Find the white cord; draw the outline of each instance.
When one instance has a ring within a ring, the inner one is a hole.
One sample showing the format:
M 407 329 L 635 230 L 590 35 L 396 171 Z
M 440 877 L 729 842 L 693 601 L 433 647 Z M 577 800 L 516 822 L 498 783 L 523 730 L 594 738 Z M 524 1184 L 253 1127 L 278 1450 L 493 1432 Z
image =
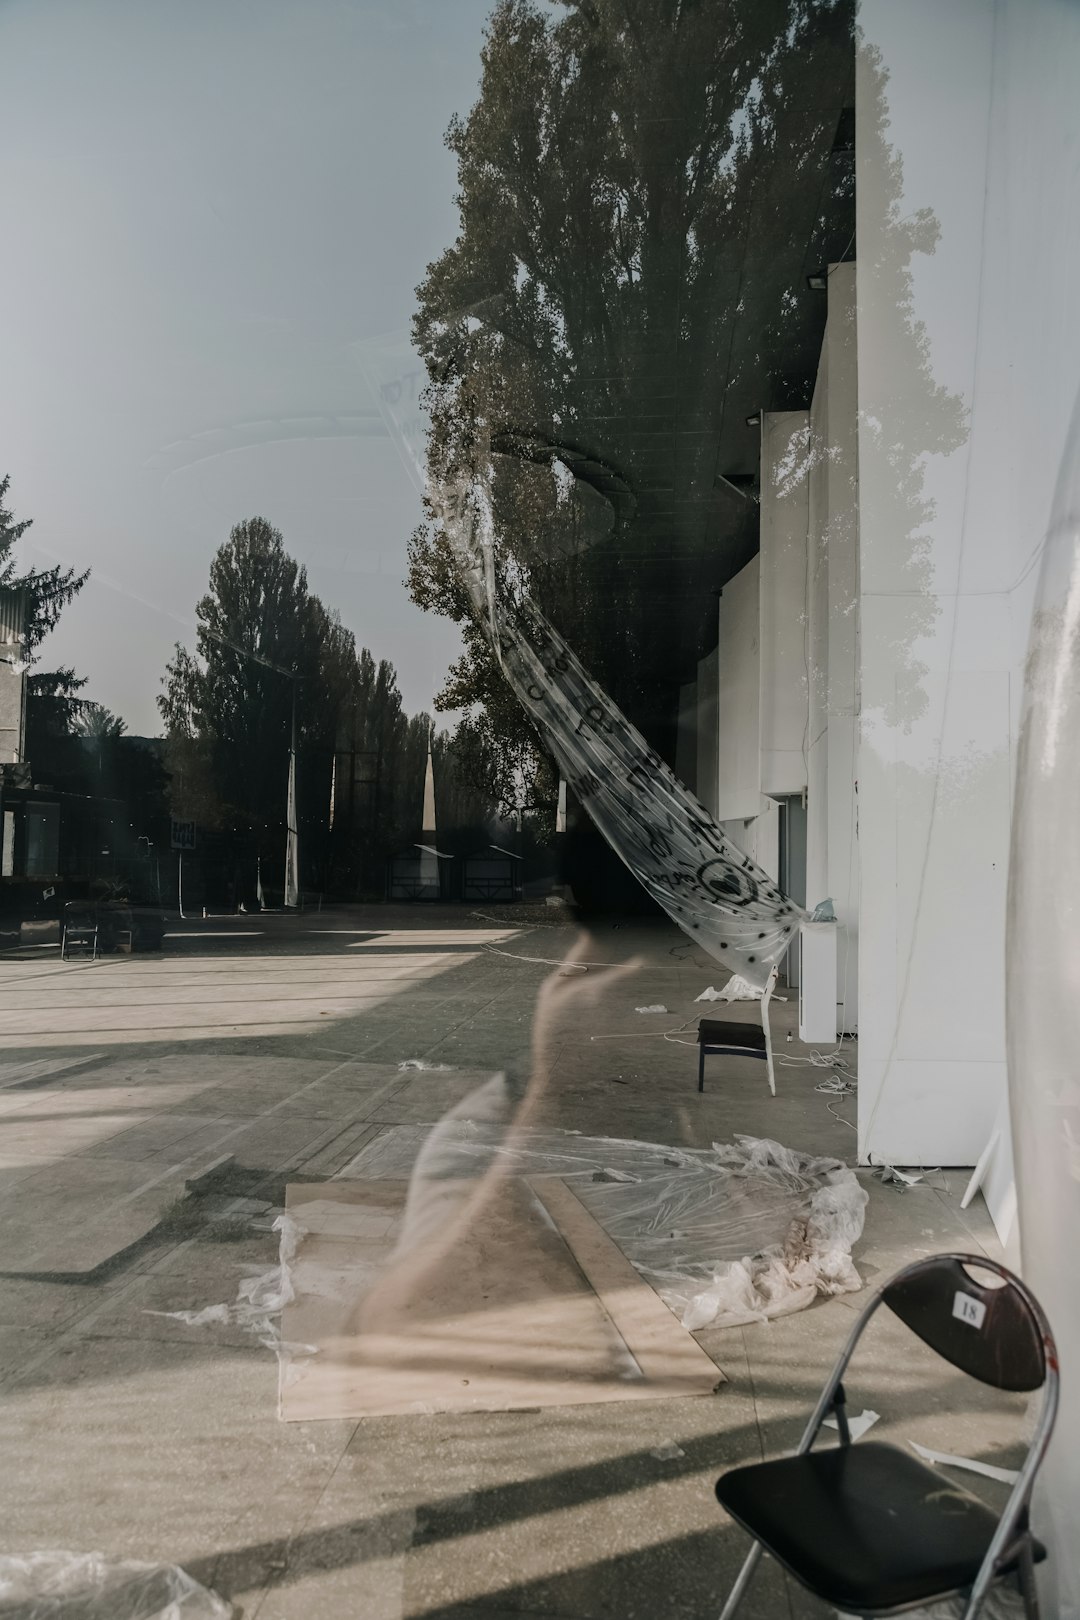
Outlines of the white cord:
M 611 963 L 580 963 L 568 962 L 564 959 L 556 959 L 540 958 L 508 952 L 488 943 L 482 943 L 482 949 L 509 959 L 532 964 L 553 966 L 569 971 L 588 972 L 590 968 L 605 968 L 619 965 Z
M 827 1103 L 826 1106 L 828 1111 L 840 1122 L 857 1131 L 858 1129 L 857 1125 L 851 1121 L 838 1114 L 831 1103 Z
M 816 1093 L 845 1096 L 854 1094 L 857 1090 L 857 1086 L 854 1080 L 842 1075 L 834 1075 L 829 1079 L 817 1083 L 814 1088 Z
M 696 1041 L 688 1042 L 676 1039 L 695 1024 L 695 1020 L 693 1017 L 673 1030 L 663 1031 L 650 1030 L 646 1031 L 621 1032 L 610 1034 L 590 1035 L 590 1041 L 617 1040 L 639 1038 L 661 1038 L 674 1043 L 695 1046 L 700 1044 Z
M 843 1073 L 850 1073 L 850 1064 L 846 1058 L 836 1055 L 837 1049 L 826 1053 L 815 1049 L 807 1056 L 790 1056 L 784 1055 L 777 1058 L 777 1062 L 786 1066 L 798 1066 L 805 1065 L 821 1069 L 837 1070 Z
M 469 917 L 497 924 L 505 929 L 509 926 L 517 928 L 525 927 L 531 930 L 542 928 L 556 928 L 570 926 L 565 919 L 549 918 L 542 919 L 530 917 L 526 924 L 516 923 L 512 919 L 505 916 L 499 917 L 474 910 L 469 912 Z M 525 905 L 529 902 L 511 902 L 511 904 Z

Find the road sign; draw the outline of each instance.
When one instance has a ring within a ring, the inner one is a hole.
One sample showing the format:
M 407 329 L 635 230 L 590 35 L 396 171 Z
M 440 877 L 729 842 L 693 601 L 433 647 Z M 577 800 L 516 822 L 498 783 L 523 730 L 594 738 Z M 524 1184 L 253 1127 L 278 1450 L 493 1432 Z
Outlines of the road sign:
M 196 823 L 192 821 L 181 821 L 171 819 L 171 848 L 180 852 L 193 851 L 196 847 Z

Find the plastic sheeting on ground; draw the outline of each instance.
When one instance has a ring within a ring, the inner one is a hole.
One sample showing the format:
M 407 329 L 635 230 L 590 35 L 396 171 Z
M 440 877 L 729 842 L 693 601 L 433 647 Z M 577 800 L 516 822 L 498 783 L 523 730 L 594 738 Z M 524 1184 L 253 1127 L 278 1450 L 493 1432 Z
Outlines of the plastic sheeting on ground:
M 1010 1586 L 999 1585 L 991 1588 L 979 1612 L 979 1620 L 1021 1620 L 1026 1612 L 1021 1594 Z M 931 1606 L 905 1611 L 905 1620 L 963 1620 L 968 1603 L 964 1597 L 944 1600 Z M 858 1617 L 837 1611 L 837 1620 L 858 1620 Z
M 861 1234 L 867 1195 L 850 1169 L 838 1160 L 800 1154 L 769 1140 L 738 1136 L 734 1143 L 693 1150 L 550 1130 L 499 1126 L 461 1118 L 444 1120 L 428 1137 L 413 1169 L 406 1223 L 398 1252 L 419 1241 L 444 1218 L 454 1187 L 492 1173 L 526 1176 L 555 1175 L 567 1181 L 589 1212 L 689 1330 L 759 1321 L 803 1308 L 820 1295 L 856 1291 L 862 1284 L 851 1258 L 851 1247 Z M 402 1174 L 391 1131 L 364 1150 L 341 1175 L 365 1177 Z
M 759 1001 L 763 999 L 763 986 L 752 984 L 740 975 L 733 973 L 721 990 L 717 990 L 714 986 L 710 986 L 695 998 L 695 1002 L 734 1001 Z
M 48 1550 L 19 1555 L 0 1555 L 0 1615 L 20 1620 L 229 1620 L 234 1607 L 193 1580 L 179 1566 L 110 1559 L 103 1554 Z

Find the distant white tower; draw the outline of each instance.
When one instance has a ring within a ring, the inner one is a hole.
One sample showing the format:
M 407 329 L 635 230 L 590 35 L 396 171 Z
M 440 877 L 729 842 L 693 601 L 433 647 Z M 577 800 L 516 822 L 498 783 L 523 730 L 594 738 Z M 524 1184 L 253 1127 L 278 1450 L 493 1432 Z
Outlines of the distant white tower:
M 423 898 L 438 898 L 440 893 L 437 847 L 437 829 L 432 748 L 434 729 L 432 724 L 428 739 L 421 844 L 421 858 L 420 873 Z

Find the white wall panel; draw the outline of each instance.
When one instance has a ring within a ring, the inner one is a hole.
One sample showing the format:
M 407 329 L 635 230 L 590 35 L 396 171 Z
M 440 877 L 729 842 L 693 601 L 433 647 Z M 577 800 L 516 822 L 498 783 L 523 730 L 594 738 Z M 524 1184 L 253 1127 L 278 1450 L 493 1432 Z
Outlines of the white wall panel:
M 675 772 L 680 781 L 692 791 L 697 793 L 698 700 L 698 687 L 695 681 L 680 687 L 676 740 Z
M 698 676 L 696 684 L 697 700 L 696 796 L 704 807 L 716 817 L 718 806 L 718 686 L 719 652 L 716 648 L 698 664 Z
M 1080 369 L 1075 267 L 1080 261 L 1080 141 L 1075 112 L 1080 70 L 1080 10 L 1055 0 L 911 0 L 903 7 L 863 0 L 857 86 L 858 348 L 862 726 L 858 800 L 862 878 L 860 961 L 860 1149 L 899 1163 L 975 1162 L 993 1126 L 1004 1087 L 1004 951 L 1010 796 L 1018 709 L 1035 570 Z
M 806 601 L 807 571 L 809 413 L 803 411 L 764 413 L 761 450 L 760 548 L 760 655 L 761 685 L 760 710 L 761 786 L 763 793 L 790 794 L 803 792 L 807 784 L 805 751 L 808 743 L 808 693 Z
M 759 700 L 760 696 L 759 561 L 756 556 L 724 587 L 719 604 L 718 681 L 718 821 L 757 816 L 761 804 Z

